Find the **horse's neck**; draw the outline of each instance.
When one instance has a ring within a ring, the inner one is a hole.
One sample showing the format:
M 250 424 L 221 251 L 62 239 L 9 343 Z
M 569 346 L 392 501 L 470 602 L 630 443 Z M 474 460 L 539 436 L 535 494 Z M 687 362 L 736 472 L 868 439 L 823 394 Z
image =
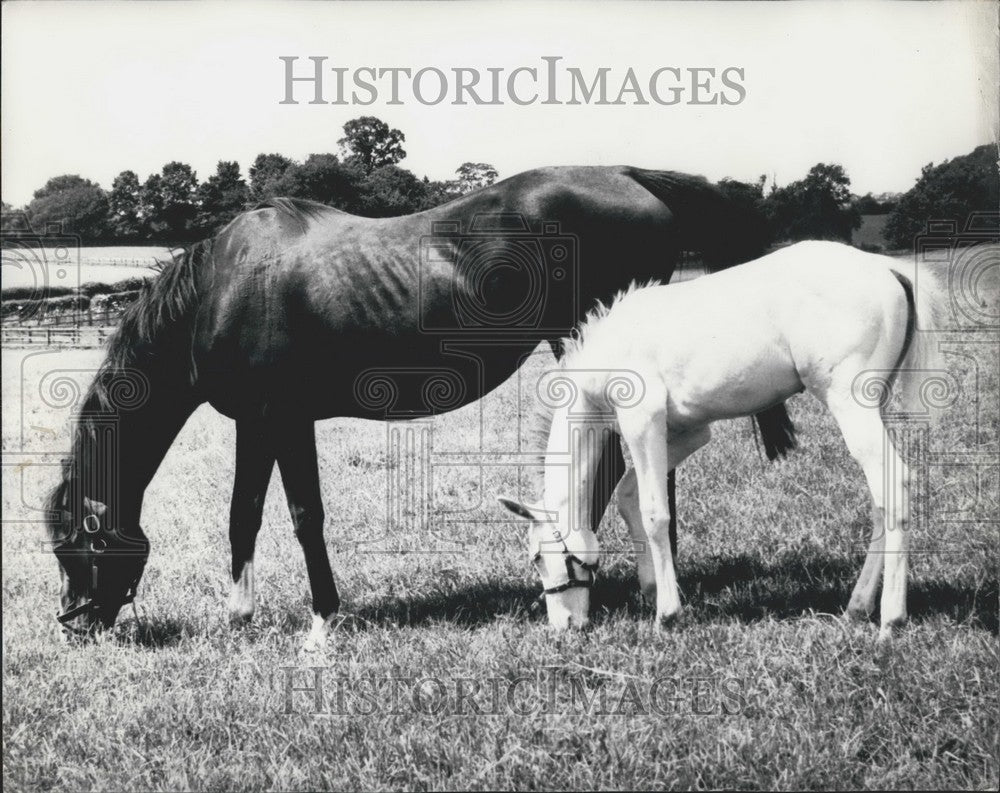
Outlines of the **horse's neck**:
M 554 413 L 546 452 L 545 479 L 545 509 L 559 512 L 562 519 L 568 519 L 569 531 L 591 528 L 591 504 L 596 475 L 607 436 L 612 430 L 611 421 L 591 413 L 572 412 L 569 407 L 557 408 Z
M 76 469 L 83 478 L 83 493 L 104 503 L 120 523 L 137 524 L 141 510 L 143 494 L 178 433 L 197 405 L 189 390 L 169 391 L 151 389 L 144 401 L 134 407 L 96 410 L 93 402 L 86 405 L 80 415 L 75 447 Z

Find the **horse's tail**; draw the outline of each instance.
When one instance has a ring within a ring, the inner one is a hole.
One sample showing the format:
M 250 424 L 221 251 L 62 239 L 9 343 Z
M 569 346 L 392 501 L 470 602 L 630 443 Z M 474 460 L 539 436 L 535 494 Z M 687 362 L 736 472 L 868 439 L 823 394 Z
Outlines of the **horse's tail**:
M 906 299 L 907 315 L 903 344 L 890 377 L 890 383 L 895 404 L 886 399 L 882 403 L 883 412 L 898 412 L 901 418 L 934 419 L 939 415 L 939 409 L 945 407 L 954 395 L 954 385 L 945 367 L 938 334 L 945 328 L 948 320 L 948 294 L 935 275 L 923 268 L 917 269 L 891 259 L 888 266 L 901 286 Z
M 668 207 L 676 220 L 677 239 L 681 249 L 700 252 L 707 270 L 714 271 L 761 257 L 772 242 L 767 220 L 749 200 L 736 200 L 702 177 L 669 171 L 659 171 L 628 167 L 626 173 Z

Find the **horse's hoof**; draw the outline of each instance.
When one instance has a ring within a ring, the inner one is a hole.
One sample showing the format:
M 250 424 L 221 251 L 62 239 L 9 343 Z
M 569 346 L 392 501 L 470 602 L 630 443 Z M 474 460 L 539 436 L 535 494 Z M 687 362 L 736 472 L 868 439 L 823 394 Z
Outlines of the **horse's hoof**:
M 303 654 L 317 653 L 323 650 L 330 632 L 328 621 L 314 614 L 311 628 L 302 646 L 301 650 Z
M 854 604 L 850 604 L 847 608 L 843 616 L 846 621 L 856 623 L 864 623 L 870 621 L 871 615 L 871 611 L 865 607 Z

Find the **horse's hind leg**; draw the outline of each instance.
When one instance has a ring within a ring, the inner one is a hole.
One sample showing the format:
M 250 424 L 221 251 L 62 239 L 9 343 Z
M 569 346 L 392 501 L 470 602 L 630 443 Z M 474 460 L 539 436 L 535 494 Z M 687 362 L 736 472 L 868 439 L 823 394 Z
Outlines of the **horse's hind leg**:
M 847 609 L 848 616 L 854 619 L 866 621 L 874 611 L 882 570 L 882 562 L 884 554 L 885 526 L 884 510 L 873 504 L 872 515 L 872 534 L 863 567 L 852 593 Z
M 854 590 L 849 608 L 853 614 L 869 614 L 873 608 L 879 580 L 879 566 L 883 569 L 880 639 L 888 637 L 894 627 L 906 620 L 907 555 L 909 520 L 909 479 L 907 467 L 894 448 L 877 410 L 859 406 L 848 393 L 845 397 L 827 400 L 828 406 L 839 424 L 848 449 L 861 466 L 866 478 L 873 501 L 873 533 L 864 567 Z
M 283 423 L 277 430 L 276 449 L 278 462 L 296 535 L 303 550 L 312 596 L 313 624 L 303 649 L 316 651 L 324 644 L 328 629 L 329 619 L 339 610 L 340 600 L 332 572 L 323 535 L 324 512 L 320 490 L 313 421 Z
M 236 456 L 236 470 L 230 512 L 230 525 L 229 532 L 232 556 L 232 587 L 228 604 L 229 616 L 238 622 L 252 618 L 255 606 L 254 583 L 254 555 L 257 536 L 261 525 L 264 502 L 275 460 L 273 446 L 264 426 L 259 422 L 239 421 L 237 425 Z

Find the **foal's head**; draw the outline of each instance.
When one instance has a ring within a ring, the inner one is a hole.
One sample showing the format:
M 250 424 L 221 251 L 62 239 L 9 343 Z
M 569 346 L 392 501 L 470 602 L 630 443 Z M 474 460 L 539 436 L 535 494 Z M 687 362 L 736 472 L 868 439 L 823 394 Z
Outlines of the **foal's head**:
M 559 629 L 584 628 L 589 624 L 589 595 L 596 576 L 598 548 L 596 535 L 588 529 L 573 531 L 567 530 L 565 521 L 560 521 L 558 512 L 548 512 L 539 505 L 529 505 L 501 496 L 499 502 L 516 516 L 529 521 L 528 536 L 528 554 L 541 579 L 548 618 L 551 625 Z

